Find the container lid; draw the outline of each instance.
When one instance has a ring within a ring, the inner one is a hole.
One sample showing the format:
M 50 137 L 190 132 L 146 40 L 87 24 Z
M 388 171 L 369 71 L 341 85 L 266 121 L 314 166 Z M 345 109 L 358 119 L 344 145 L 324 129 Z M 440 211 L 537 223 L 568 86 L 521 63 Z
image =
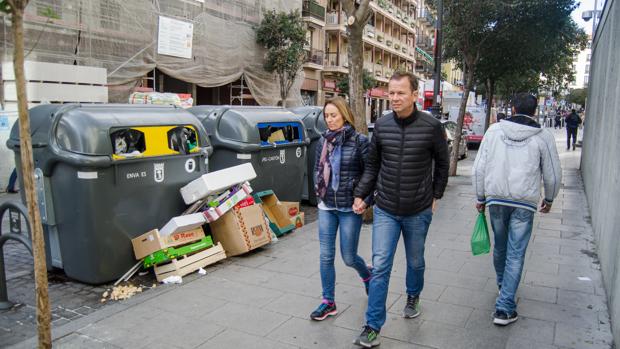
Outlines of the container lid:
M 114 104 L 94 104 L 90 105 L 78 104 L 53 104 L 37 106 L 29 110 L 33 147 L 43 147 L 49 145 L 51 132 L 59 148 L 70 152 L 85 155 L 112 155 L 114 151 L 110 135 L 112 131 L 124 128 L 155 126 L 174 126 L 185 125 L 194 127 L 199 134 L 199 141 L 201 146 L 208 146 L 206 132 L 198 120 L 190 113 L 183 109 L 172 106 L 144 105 Z M 19 145 L 19 127 L 17 122 L 11 132 L 10 138 L 6 145 Z
M 324 119 L 323 112 L 323 108 L 319 106 L 303 106 L 289 109 L 294 113 L 300 118 L 301 118 L 303 122 L 309 137 L 312 140 L 318 139 L 327 129 L 327 125 Z

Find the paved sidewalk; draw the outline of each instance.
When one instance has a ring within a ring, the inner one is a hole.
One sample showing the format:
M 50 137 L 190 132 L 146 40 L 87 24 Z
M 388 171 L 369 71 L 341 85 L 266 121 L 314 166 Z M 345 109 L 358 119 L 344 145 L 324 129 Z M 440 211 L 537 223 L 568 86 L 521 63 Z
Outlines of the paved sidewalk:
M 473 158 L 460 163 L 460 176 L 451 178 L 446 194 L 433 218 L 426 249 L 426 283 L 421 302 L 422 315 L 415 319 L 403 319 L 400 314 L 406 299 L 404 249 L 400 245 L 396 256 L 388 299 L 389 315 L 382 333 L 382 348 L 612 348 L 607 306 L 589 221 L 589 213 L 578 168 L 580 151 L 564 152 L 564 134 L 558 130 L 556 135 L 563 165 L 564 185 L 550 215 L 537 215 L 518 298 L 519 321 L 505 328 L 494 327 L 491 322 L 491 314 L 497 294 L 491 255 L 475 257 L 470 254 L 469 239 L 476 215 L 469 175 Z M 320 287 L 317 230 L 315 222 L 273 244 L 243 257 L 230 258 L 207 269 L 208 275 L 185 278 L 183 285 L 160 287 L 126 301 L 109 306 L 54 330 L 55 346 L 61 348 L 312 348 L 352 348 L 351 342 L 360 330 L 366 305 L 366 298 L 361 280 L 337 258 L 337 276 L 336 299 L 340 314 L 323 322 L 312 322 L 307 317 L 320 301 Z M 359 248 L 360 254 L 369 260 L 371 226 L 364 226 Z M 35 338 L 15 346 L 21 348 L 34 348 Z

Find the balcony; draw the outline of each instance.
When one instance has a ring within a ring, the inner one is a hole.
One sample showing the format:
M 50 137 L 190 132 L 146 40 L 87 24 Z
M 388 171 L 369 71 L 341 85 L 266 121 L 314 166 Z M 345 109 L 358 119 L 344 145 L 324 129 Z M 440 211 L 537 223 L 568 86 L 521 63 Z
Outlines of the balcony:
M 428 9 L 422 9 L 420 12 L 419 17 L 420 21 L 426 25 L 430 27 L 434 27 L 435 23 L 435 18 Z
M 324 64 L 324 52 L 321 50 L 313 49 L 309 49 L 311 50 L 306 50 L 305 67 L 311 68 L 322 69 L 322 68 Z
M 316 2 L 312 0 L 304 0 L 302 4 L 302 17 L 309 17 L 314 18 L 322 22 L 325 22 L 325 15 L 326 9 L 322 6 Z
M 348 73 L 348 56 L 346 52 L 339 54 L 335 52 L 327 52 L 325 55 L 324 70 L 329 71 L 333 71 L 345 73 Z

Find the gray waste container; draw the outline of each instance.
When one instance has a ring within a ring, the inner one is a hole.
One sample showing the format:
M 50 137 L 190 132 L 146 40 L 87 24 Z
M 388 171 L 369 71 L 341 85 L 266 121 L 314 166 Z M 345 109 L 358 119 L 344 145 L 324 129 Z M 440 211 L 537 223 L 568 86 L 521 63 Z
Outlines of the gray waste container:
M 301 199 L 303 180 L 306 164 L 306 153 L 308 141 L 305 129 L 302 123 L 296 115 L 285 109 L 277 107 L 271 107 L 211 106 L 198 106 L 188 109 L 201 121 L 208 133 L 214 150 L 210 160 L 210 167 L 211 171 L 222 169 L 248 162 L 252 164 L 257 174 L 257 178 L 251 181 L 252 188 L 256 192 L 272 189 L 281 201 L 290 201 L 299 202 Z M 273 142 L 274 138 L 280 140 Z
M 318 203 L 314 188 L 314 168 L 316 156 L 316 149 L 321 136 L 327 129 L 327 125 L 324 119 L 322 107 L 316 106 L 306 106 L 289 109 L 294 113 L 300 118 L 301 118 L 306 128 L 306 129 L 310 143 L 308 147 L 306 173 L 304 177 L 303 194 L 302 198 L 308 201 L 311 205 L 317 205 Z
M 189 182 L 207 172 L 209 155 L 212 151 L 204 128 L 193 115 L 185 110 L 170 106 L 134 105 L 69 105 L 46 105 L 34 107 L 30 111 L 36 186 L 44 230 L 48 267 L 62 268 L 69 277 L 86 283 L 99 284 L 117 279 L 136 263 L 132 248 L 131 239 L 155 228 L 161 228 L 171 217 L 181 214 L 186 207 L 178 190 Z M 6 145 L 14 151 L 18 175 L 22 177 L 19 138 L 19 125 L 15 123 Z

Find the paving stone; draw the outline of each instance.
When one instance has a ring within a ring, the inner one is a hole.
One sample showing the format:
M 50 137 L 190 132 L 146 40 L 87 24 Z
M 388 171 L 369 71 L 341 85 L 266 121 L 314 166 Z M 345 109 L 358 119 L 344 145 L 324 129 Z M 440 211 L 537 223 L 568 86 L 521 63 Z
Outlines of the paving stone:
M 472 330 L 448 325 L 431 321 L 424 321 L 420 327 L 412 343 L 430 346 L 436 348 L 441 348 L 468 349 L 475 348 L 496 349 L 504 348 L 508 338 L 479 331 L 480 330 Z
M 186 287 L 182 287 L 170 292 L 164 293 L 152 298 L 145 302 L 146 305 L 159 309 L 166 313 L 172 313 L 193 319 L 200 320 L 207 314 L 227 304 L 227 300 L 220 299 L 213 297 L 205 296 L 205 290 L 201 287 L 190 288 Z M 211 286 L 205 285 L 205 288 Z
M 613 338 L 609 332 L 592 329 L 576 327 L 562 323 L 557 323 L 556 327 L 554 344 L 569 348 L 588 349 L 609 349 L 613 348 Z
M 290 345 L 270 340 L 261 336 L 258 336 L 231 329 L 227 329 L 226 331 L 222 332 L 196 348 L 201 349 L 224 349 L 231 348 L 229 349 L 246 348 L 271 348 L 276 349 L 297 348 L 294 346 L 290 346 Z
M 519 314 L 526 317 L 543 320 L 566 323 L 577 328 L 588 328 L 599 329 L 598 313 L 591 310 L 583 310 L 565 305 L 542 302 L 524 299 L 519 302 L 518 307 Z
M 555 323 L 551 321 L 540 320 L 528 318 L 520 315 L 518 320 L 511 325 L 503 327 L 494 325 L 493 322 L 492 312 L 485 310 L 475 309 L 467 321 L 465 328 L 472 329 L 489 333 L 493 335 L 514 338 L 520 338 L 532 341 L 552 345 L 554 338 L 554 331 Z
M 316 322 L 309 320 L 304 320 L 296 318 L 291 318 L 268 335 L 267 338 L 299 347 L 310 348 L 353 348 L 352 341 L 359 335 L 360 331 L 355 331 L 332 325 L 329 321 Z
M 598 311 L 608 311 L 607 305 L 606 298 L 602 296 L 593 295 L 569 290 L 559 289 L 558 292 L 558 298 L 557 303 L 562 305 L 566 305 L 577 308 Z
M 541 343 L 525 339 L 517 337 L 509 337 L 506 345 L 506 349 L 559 349 L 556 346 L 548 344 Z
M 97 339 L 81 334 L 73 333 L 69 335 L 58 340 L 54 344 L 55 348 L 71 349 L 92 348 L 94 349 L 99 348 L 121 348 L 113 345 L 111 343 L 107 343 Z
M 469 307 L 451 304 L 423 300 L 420 303 L 420 307 L 421 315 L 418 317 L 423 320 L 429 320 L 451 325 L 463 327 L 467 320 L 473 310 L 473 307 Z M 388 310 L 388 312 L 394 314 L 401 315 L 406 303 L 406 297 L 402 297 L 393 305 Z
M 530 285 L 560 288 L 587 293 L 594 294 L 594 285 L 592 281 L 583 281 L 571 276 L 559 275 L 552 275 L 539 273 L 531 271 L 527 271 L 525 275 L 524 283 Z
M 552 287 L 538 286 L 520 284 L 517 291 L 517 299 L 526 299 L 544 302 L 551 303 L 556 303 L 557 297 L 557 288 Z
M 164 313 L 160 310 L 147 304 L 140 304 L 113 316 L 82 328 L 78 332 L 87 336 L 125 348 L 173 347 L 193 348 L 205 342 L 212 337 L 224 330 L 213 321 L 203 321 L 199 323 L 199 331 L 193 323 L 188 323 L 186 317 L 170 313 Z M 244 318 L 240 316 L 238 321 Z
M 425 273 L 425 280 L 428 280 L 430 282 L 442 285 L 454 286 L 472 289 L 477 290 L 482 290 L 487 282 L 488 277 L 484 277 L 467 275 L 462 275 L 458 273 L 454 273 L 437 270 L 432 273 Z M 496 277 L 493 275 L 489 275 L 489 277 Z
M 223 327 L 230 328 L 256 335 L 264 336 L 272 331 L 292 317 L 263 309 L 256 308 L 251 306 L 234 304 L 231 303 L 208 314 L 203 318 L 205 322 L 216 324 Z
M 552 230 L 537 228 L 538 229 L 534 229 L 533 234 L 537 236 L 553 237 L 557 238 L 561 238 L 561 231 L 557 230 Z
M 467 307 L 486 309 L 492 312 L 495 308 L 495 304 L 497 296 L 497 292 L 489 292 L 478 290 L 472 290 L 450 286 L 446 288 L 438 302 L 459 305 Z
M 312 312 L 318 307 L 321 302 L 321 297 L 310 297 L 294 294 L 284 294 L 283 296 L 264 306 L 263 309 L 264 309 L 282 314 L 292 316 L 303 319 L 309 319 Z M 349 305 L 336 299 L 337 308 L 339 313 L 345 312 Z
M 257 306 L 259 307 L 269 303 L 275 299 L 281 297 L 283 293 L 275 290 L 228 280 L 217 277 L 208 277 L 189 284 L 187 288 L 201 291 L 201 297 L 212 297 L 236 303 Z M 210 287 L 211 284 L 215 286 Z

